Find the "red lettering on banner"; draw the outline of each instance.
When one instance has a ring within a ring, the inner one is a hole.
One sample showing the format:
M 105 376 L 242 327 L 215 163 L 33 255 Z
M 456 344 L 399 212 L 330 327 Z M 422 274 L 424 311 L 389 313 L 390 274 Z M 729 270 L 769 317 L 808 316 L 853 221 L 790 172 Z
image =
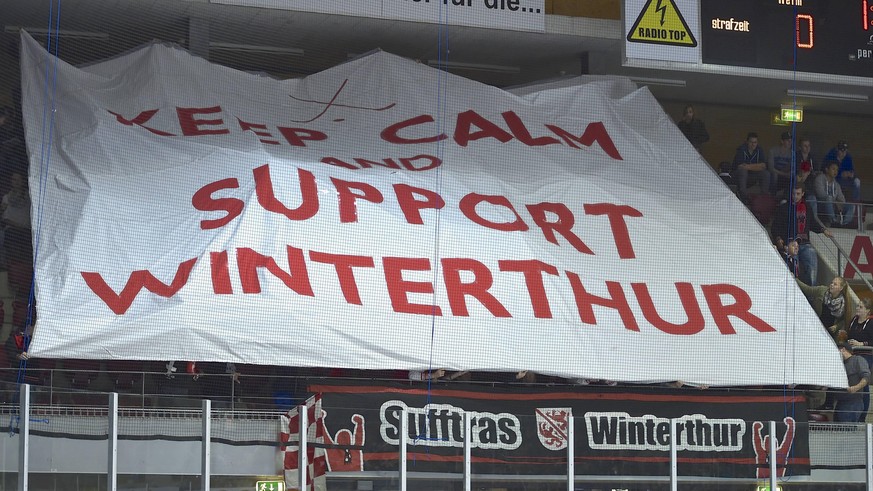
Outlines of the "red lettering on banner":
M 210 252 L 211 277 L 213 285 L 213 291 L 217 294 L 232 294 L 233 291 L 230 279 L 228 251 Z
M 319 209 L 318 192 L 315 176 L 310 172 L 299 167 L 298 172 L 299 185 L 302 198 L 301 203 L 296 209 L 289 209 L 276 198 L 268 164 L 254 169 L 253 173 L 256 185 L 256 192 L 259 203 L 265 210 L 281 214 L 292 220 L 306 220 L 315 216 Z
M 338 192 L 339 214 L 341 223 L 352 223 L 358 221 L 357 208 L 356 202 L 358 198 L 377 204 L 383 202 L 384 198 L 379 190 L 372 186 L 366 183 L 345 181 L 334 178 L 331 179 Z M 357 189 L 358 193 L 352 192 Z
M 429 115 L 420 115 L 394 124 L 387 127 L 380 132 L 380 137 L 387 142 L 397 144 L 415 144 L 430 143 L 440 141 L 446 139 L 448 135 L 442 134 L 433 136 L 414 139 L 406 138 L 399 135 L 400 131 L 410 127 L 417 126 L 422 124 L 434 122 L 434 118 Z
M 441 316 L 441 309 L 438 305 L 418 304 L 410 303 L 407 294 L 413 293 L 434 294 L 433 284 L 429 282 L 416 282 L 403 280 L 402 274 L 403 270 L 416 271 L 431 271 L 430 260 L 426 258 L 414 258 L 384 257 L 383 265 L 387 287 L 393 310 L 400 313 Z
M 868 235 L 857 235 L 854 240 L 849 257 L 855 264 L 862 273 L 873 274 L 873 243 Z M 854 268 L 849 264 L 847 264 L 844 271 L 843 276 L 846 280 L 854 279 L 856 273 Z M 861 261 L 862 253 L 866 262 Z
M 543 146 L 563 143 L 572 148 L 591 147 L 595 142 L 609 156 L 617 160 L 623 159 L 602 122 L 592 122 L 587 125 L 582 135 L 578 136 L 556 125 L 548 124 L 543 125 L 557 136 L 533 136 L 521 117 L 511 110 L 500 113 L 509 130 L 503 128 L 473 110 L 467 110 L 456 115 L 453 139 L 459 147 L 467 147 L 470 142 L 487 138 L 491 138 L 501 143 L 508 143 L 514 139 L 529 147 Z M 176 108 L 178 122 L 183 136 L 196 136 L 229 134 L 230 130 L 224 126 L 224 119 L 198 119 L 198 115 L 218 114 L 224 110 L 220 106 L 200 108 Z M 380 138 L 389 143 L 405 145 L 433 143 L 448 139 L 448 134 L 441 132 L 415 138 L 400 135 L 407 130 L 418 131 L 416 127 L 436 122 L 433 116 L 424 114 L 389 125 L 380 132 Z M 289 145 L 305 147 L 307 143 L 326 140 L 328 135 L 321 131 L 307 128 L 276 126 L 278 131 Z M 441 164 L 440 159 L 429 155 L 422 155 L 406 159 L 400 159 L 400 168 L 393 159 L 382 159 L 386 166 L 411 170 L 425 170 L 435 168 Z M 158 113 L 158 109 L 141 111 L 135 118 L 129 119 L 117 112 L 109 111 L 121 123 L 127 126 L 139 126 L 157 135 L 164 136 L 177 136 L 171 133 L 144 125 Z M 262 143 L 274 145 L 281 144 L 265 123 L 252 123 L 236 117 L 242 132 L 251 131 L 257 135 Z M 335 158 L 326 158 L 323 162 L 348 168 L 347 163 Z M 413 161 L 426 158 L 430 162 L 424 167 L 415 166 Z M 359 164 L 366 168 L 372 165 L 383 165 L 378 162 L 362 160 Z
M 539 226 L 546 240 L 556 245 L 560 245 L 555 235 L 555 231 L 561 235 L 580 253 L 594 255 L 593 251 L 577 236 L 571 230 L 575 223 L 575 218 L 572 212 L 562 203 L 543 203 L 526 206 L 535 223 Z M 548 221 L 547 213 L 551 213 L 557 216 L 557 221 L 552 222 Z
M 196 119 L 195 116 L 201 114 L 211 114 L 222 113 L 220 105 L 206 108 L 183 108 L 177 107 L 176 109 L 183 136 L 197 136 L 212 135 L 229 134 L 230 132 L 227 128 L 205 129 L 199 128 L 202 126 L 217 126 L 225 124 L 222 119 Z
M 278 127 L 278 129 L 288 143 L 294 146 L 306 146 L 306 141 L 321 141 L 327 139 L 327 135 L 320 131 L 301 128 Z
M 399 158 L 402 166 L 411 171 L 421 171 L 433 169 L 440 166 L 442 162 L 439 158 L 431 155 L 424 154 L 406 158 Z M 418 168 L 414 163 L 414 161 L 426 160 L 428 163 Z
M 524 274 L 527 290 L 529 294 L 535 318 L 552 318 L 552 314 L 546 293 L 543 280 L 542 273 L 546 273 L 552 275 L 559 275 L 558 271 L 556 267 L 538 260 L 502 260 L 498 261 L 500 271 L 515 272 L 520 272 Z
M 81 272 L 81 275 L 89 288 L 117 315 L 123 315 L 129 309 L 139 292 L 144 288 L 153 293 L 162 297 L 168 298 L 173 296 L 186 284 L 197 259 L 193 258 L 180 263 L 170 286 L 159 280 L 150 272 L 146 270 L 133 271 L 120 294 L 116 294 L 112 288 L 108 285 L 99 273 L 93 272 Z
M 625 259 L 632 259 L 636 257 L 632 246 L 627 227 L 624 217 L 643 217 L 642 213 L 631 206 L 623 205 L 617 205 L 609 203 L 599 203 L 595 204 L 584 204 L 585 214 L 592 215 L 605 215 L 608 217 L 613 236 L 620 258 Z
M 265 268 L 292 290 L 301 295 L 313 297 L 314 295 L 310 282 L 302 249 L 286 246 L 289 268 L 289 272 L 282 270 L 273 258 L 259 253 L 249 248 L 237 248 L 237 262 L 243 293 L 254 294 L 262 292 L 258 272 L 260 268 Z
M 590 294 L 584 288 L 578 275 L 568 271 L 566 273 L 572 288 L 580 318 L 586 324 L 597 324 L 592 305 L 596 305 L 617 310 L 623 322 L 626 329 L 639 332 L 639 327 L 629 306 L 621 284 L 617 282 L 609 281 L 605 282 L 611 298 L 605 298 Z
M 263 124 L 246 122 L 241 119 L 237 118 L 241 129 L 244 131 L 250 131 L 260 137 L 259 141 L 266 144 L 278 145 L 281 143 L 267 130 L 267 126 Z
M 759 332 L 776 332 L 774 328 L 758 317 L 751 313 L 752 301 L 747 292 L 739 287 L 728 284 L 715 284 L 711 285 L 700 285 L 713 318 L 721 334 L 736 334 L 729 317 L 737 317 Z M 730 295 L 736 302 L 726 305 L 722 303 L 721 295 Z
M 475 298 L 495 317 L 513 317 L 506 309 L 488 290 L 493 284 L 493 277 L 487 266 L 480 262 L 473 259 L 459 258 L 446 258 L 441 261 L 443 268 L 443 273 L 448 299 L 453 315 L 458 316 L 468 317 L 469 313 L 466 303 L 465 296 L 471 296 Z M 465 284 L 461 279 L 460 271 L 468 271 L 473 274 L 473 281 Z
M 462 147 L 466 147 L 469 142 L 485 138 L 493 138 L 502 143 L 506 143 L 512 140 L 513 136 L 509 133 L 471 109 L 458 114 L 456 124 L 454 135 L 454 139 L 457 144 Z M 474 127 L 479 129 L 474 131 Z
M 444 207 L 445 203 L 442 197 L 433 191 L 404 184 L 394 184 L 395 194 L 401 209 L 407 222 L 411 224 L 423 225 L 423 220 L 421 214 L 421 209 L 440 209 Z M 415 199 L 415 195 L 425 198 L 421 200 Z
M 390 158 L 385 158 L 382 162 L 369 160 L 361 158 L 354 158 L 355 162 L 362 168 L 371 168 L 375 166 L 398 169 L 402 168 L 392 159 Z
M 330 264 L 334 266 L 339 282 L 341 290 L 347 303 L 358 305 L 362 305 L 361 299 L 354 275 L 352 267 L 374 267 L 374 261 L 372 257 L 351 255 L 333 254 L 310 251 L 310 259 L 316 262 Z
M 297 169 L 301 201 L 297 208 L 288 208 L 276 197 L 269 165 L 263 165 L 252 170 L 258 202 L 264 210 L 286 216 L 290 220 L 300 221 L 310 219 L 318 213 L 320 207 L 317 182 L 314 174 L 301 168 Z M 459 200 L 458 207 L 464 216 L 475 224 L 491 229 L 506 232 L 524 232 L 530 228 L 507 196 L 468 193 Z M 573 212 L 563 203 L 542 203 L 525 205 L 534 222 L 540 229 L 546 240 L 560 246 L 557 236 L 561 236 L 579 252 L 590 255 L 595 254 L 573 230 L 575 219 Z M 195 193 L 192 199 L 193 206 L 200 211 L 225 211 L 224 217 L 200 221 L 201 229 L 207 230 L 222 227 L 241 215 L 246 203 L 238 198 L 213 198 L 217 191 L 240 188 L 236 178 L 229 178 L 205 185 Z M 585 212 L 591 216 L 607 216 L 618 254 L 621 259 L 632 259 L 636 257 L 631 240 L 626 217 L 643 217 L 642 213 L 633 207 L 608 203 L 583 204 Z M 330 178 L 336 190 L 341 223 L 358 223 L 357 200 L 362 199 L 375 204 L 383 203 L 385 198 L 380 189 L 370 184 Z M 421 209 L 443 209 L 446 203 L 440 195 L 432 190 L 396 183 L 393 187 L 398 204 L 407 222 L 416 225 L 424 224 Z M 501 222 L 492 219 L 480 209 L 483 203 L 505 209 L 504 216 L 511 217 L 511 221 Z
M 353 170 L 358 170 L 359 168 L 352 164 L 346 162 L 340 159 L 332 157 L 326 157 L 321 159 L 321 162 L 324 163 L 335 166 Z
M 473 297 L 495 318 L 511 318 L 512 314 L 490 290 L 494 283 L 493 273 L 486 264 L 472 258 L 445 258 L 441 262 L 446 293 L 453 317 L 470 317 L 466 296 Z M 236 248 L 236 258 L 243 294 L 257 294 L 262 292 L 260 270 L 265 269 L 291 290 L 302 296 L 314 297 L 303 250 L 287 245 L 288 270 L 281 269 L 273 257 L 259 253 L 249 248 Z M 80 272 L 90 289 L 117 315 L 125 314 L 143 288 L 162 297 L 172 297 L 186 285 L 197 258 L 180 263 L 171 285 L 164 284 L 147 270 L 134 271 L 119 295 L 112 290 L 98 272 Z M 403 271 L 432 272 L 430 260 L 426 258 L 387 257 L 382 259 L 386 289 L 394 312 L 411 314 L 442 316 L 441 308 L 434 304 L 412 303 L 408 294 L 423 294 L 434 297 L 434 284 L 430 281 L 403 280 Z M 741 320 L 760 333 L 776 332 L 774 328 L 752 313 L 752 300 L 742 288 L 729 284 L 699 285 L 716 327 L 722 335 L 737 334 L 730 317 Z M 658 311 L 647 283 L 630 283 L 631 287 L 647 323 L 668 335 L 685 336 L 698 334 L 704 330 L 706 322 L 693 285 L 686 282 L 676 282 L 675 287 L 687 320 L 681 323 L 665 320 Z M 640 330 L 621 283 L 613 281 L 603 281 L 609 296 L 601 297 L 587 292 L 578 274 L 565 271 L 580 319 L 584 324 L 597 325 L 594 306 L 617 310 L 625 329 L 636 332 Z M 549 319 L 553 317 L 542 273 L 560 276 L 555 266 L 536 260 L 498 260 L 499 272 L 523 272 L 535 318 Z M 309 251 L 310 261 L 333 265 L 346 304 L 363 305 L 353 268 L 375 268 L 374 257 Z M 210 252 L 210 270 L 214 294 L 225 295 L 234 293 L 230 278 L 229 255 L 228 251 Z M 732 303 L 722 302 L 722 296 L 732 296 Z
M 528 227 L 506 196 L 496 196 L 482 195 L 474 193 L 469 193 L 462 198 L 459 204 L 459 208 L 466 217 L 475 223 L 488 228 L 501 231 L 527 231 Z M 516 218 L 513 222 L 501 223 L 493 222 L 482 217 L 476 212 L 476 206 L 483 202 L 506 208 L 514 214 Z
M 177 135 L 145 126 L 145 123 L 149 121 L 159 110 L 157 109 L 141 111 L 134 119 L 127 119 L 118 113 L 111 111 L 107 111 L 114 116 L 118 122 L 127 126 L 131 126 L 135 125 L 143 128 L 154 134 L 161 136 L 175 136 Z
M 546 126 L 559 137 L 563 139 L 566 144 L 574 148 L 580 148 L 574 143 L 589 147 L 595 142 L 612 158 L 618 160 L 623 160 L 602 122 L 591 122 L 586 128 L 582 135 L 578 137 L 567 131 L 557 126 L 548 124 Z
M 526 127 L 518 115 L 512 111 L 505 111 L 502 115 L 510 130 L 517 140 L 529 146 L 541 146 L 555 144 L 560 144 L 560 141 L 555 138 L 547 136 L 543 136 L 535 138 L 531 135 Z
M 512 133 L 508 132 L 471 109 L 458 114 L 453 138 L 459 146 L 466 147 L 469 142 L 485 138 L 493 138 L 504 144 L 515 139 L 528 146 L 538 146 L 560 144 L 560 140 L 549 136 L 533 137 L 519 116 L 511 110 L 501 113 Z M 612 159 L 623 160 L 602 122 L 593 122 L 588 124 L 582 135 L 578 137 L 558 126 L 549 124 L 544 125 L 572 148 L 590 147 L 595 141 Z M 441 133 L 419 138 L 408 138 L 400 135 L 400 131 L 436 121 L 429 115 L 420 115 L 391 125 L 382 130 L 380 137 L 387 142 L 397 144 L 418 144 L 438 142 L 447 138 L 446 133 Z
M 204 211 L 225 211 L 226 215 L 222 218 L 207 220 L 201 220 L 200 225 L 201 229 L 208 230 L 222 227 L 230 222 L 242 213 L 245 204 L 242 200 L 235 198 L 212 198 L 212 194 L 223 189 L 235 189 L 240 186 L 236 178 L 228 178 L 211 183 L 204 186 L 195 193 L 192 198 L 192 204 L 197 210 Z
M 657 311 L 649 291 L 648 286 L 644 283 L 632 283 L 631 285 L 646 320 L 656 328 L 668 334 L 677 335 L 690 335 L 697 334 L 705 328 L 705 322 L 693 287 L 690 283 L 678 282 L 675 286 L 687 318 L 685 323 L 677 324 L 664 320 Z
M 442 163 L 440 159 L 431 155 L 422 154 L 411 157 L 401 157 L 396 160 L 392 158 L 384 158 L 381 162 L 360 158 L 354 158 L 354 164 L 335 157 L 325 157 L 320 160 L 323 163 L 352 170 L 367 169 L 375 166 L 396 169 L 404 168 L 410 171 L 421 171 L 430 170 L 439 167 Z

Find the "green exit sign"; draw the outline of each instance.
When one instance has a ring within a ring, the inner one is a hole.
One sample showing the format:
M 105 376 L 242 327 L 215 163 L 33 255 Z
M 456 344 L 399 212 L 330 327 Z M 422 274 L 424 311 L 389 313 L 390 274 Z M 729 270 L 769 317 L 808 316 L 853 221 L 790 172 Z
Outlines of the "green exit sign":
M 782 121 L 786 122 L 790 122 L 799 123 L 803 121 L 803 109 L 795 108 L 781 108 L 781 117 Z
M 255 491 L 286 491 L 285 482 L 282 480 L 271 480 L 269 481 L 257 481 L 256 484 Z

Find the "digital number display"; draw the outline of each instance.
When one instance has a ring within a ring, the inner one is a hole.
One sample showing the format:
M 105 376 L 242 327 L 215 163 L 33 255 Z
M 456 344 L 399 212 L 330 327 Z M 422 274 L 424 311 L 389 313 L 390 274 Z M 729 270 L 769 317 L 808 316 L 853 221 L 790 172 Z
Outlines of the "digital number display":
M 873 0 L 701 0 L 701 50 L 703 63 L 850 76 L 873 77 Z

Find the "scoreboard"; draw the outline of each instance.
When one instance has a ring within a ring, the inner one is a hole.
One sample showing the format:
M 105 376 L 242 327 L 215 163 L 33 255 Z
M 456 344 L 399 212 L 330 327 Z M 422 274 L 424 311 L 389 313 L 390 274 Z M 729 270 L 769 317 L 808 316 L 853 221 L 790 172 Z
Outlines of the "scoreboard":
M 700 0 L 701 61 L 706 64 L 722 65 L 849 76 L 873 77 L 873 0 Z

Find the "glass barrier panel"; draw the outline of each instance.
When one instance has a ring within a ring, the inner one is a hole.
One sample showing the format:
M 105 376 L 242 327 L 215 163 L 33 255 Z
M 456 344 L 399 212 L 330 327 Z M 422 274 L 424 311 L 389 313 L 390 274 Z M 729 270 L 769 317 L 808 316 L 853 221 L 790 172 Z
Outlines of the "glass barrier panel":
M 473 489 L 532 489 L 555 490 L 567 489 L 567 461 L 569 417 L 573 414 L 565 408 L 544 407 L 540 404 L 527 405 L 518 400 L 514 406 L 507 404 L 495 404 L 488 410 L 478 409 L 470 413 L 473 459 L 471 464 Z
M 0 429 L 3 433 L 0 436 L 0 456 L 2 456 L 0 472 L 0 485 L 4 489 L 17 489 L 17 481 L 19 461 L 19 445 L 18 430 L 19 424 L 18 393 L 13 390 L 7 390 L 2 394 L 10 400 L 14 400 L 15 404 L 7 403 L 0 406 Z
M 180 474 L 199 475 L 201 469 L 202 441 L 202 421 L 201 400 L 176 395 L 167 401 L 174 406 L 169 408 L 120 408 L 118 422 L 119 432 L 118 443 L 119 473 L 128 474 Z
M 400 466 L 399 427 L 395 423 L 399 422 L 398 416 L 389 410 L 385 419 L 386 412 L 379 408 L 363 407 L 345 398 L 333 402 L 325 396 L 323 406 L 315 396 L 308 401 L 309 406 L 321 407 L 320 413 L 323 418 L 323 437 L 315 450 L 315 456 L 328 471 L 325 477 L 330 489 L 379 489 L 399 489 Z M 422 451 L 420 445 L 413 445 L 411 438 L 407 443 L 407 471 L 409 476 L 416 472 L 416 465 L 422 461 L 416 455 Z M 415 484 L 408 480 L 408 489 L 417 489 Z M 310 414 L 320 414 L 316 409 Z

